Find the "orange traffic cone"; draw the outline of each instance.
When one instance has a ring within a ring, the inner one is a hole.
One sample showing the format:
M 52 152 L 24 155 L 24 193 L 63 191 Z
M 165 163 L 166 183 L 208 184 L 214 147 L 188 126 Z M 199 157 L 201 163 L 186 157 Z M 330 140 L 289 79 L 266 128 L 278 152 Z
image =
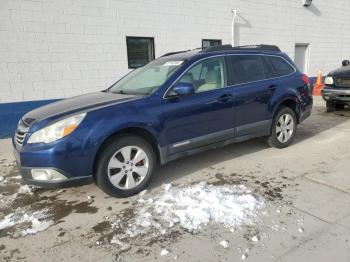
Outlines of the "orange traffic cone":
M 322 70 L 321 69 L 318 73 L 317 79 L 315 85 L 314 83 L 313 94 L 315 96 L 320 96 L 324 85 L 323 82 L 322 74 Z

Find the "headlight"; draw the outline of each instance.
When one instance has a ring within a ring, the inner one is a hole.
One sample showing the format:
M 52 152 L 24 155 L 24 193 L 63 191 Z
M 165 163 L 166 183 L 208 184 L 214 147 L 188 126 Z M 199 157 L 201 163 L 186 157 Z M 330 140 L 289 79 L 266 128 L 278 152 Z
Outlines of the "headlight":
M 82 121 L 86 115 L 86 113 L 76 115 L 59 121 L 51 125 L 41 129 L 33 133 L 30 137 L 27 143 L 49 143 L 55 141 L 64 137 L 68 135 L 74 131 L 79 125 Z
M 334 81 L 333 83 L 333 77 L 331 76 L 327 76 L 325 79 L 324 83 L 327 85 L 333 85 Z

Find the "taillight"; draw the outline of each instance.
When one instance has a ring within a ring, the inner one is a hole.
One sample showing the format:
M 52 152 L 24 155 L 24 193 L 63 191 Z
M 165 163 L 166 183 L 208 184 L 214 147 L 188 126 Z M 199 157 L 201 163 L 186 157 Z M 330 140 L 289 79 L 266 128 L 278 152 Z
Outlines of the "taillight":
M 308 76 L 305 74 L 303 74 L 301 78 L 306 85 L 310 84 L 310 80 Z

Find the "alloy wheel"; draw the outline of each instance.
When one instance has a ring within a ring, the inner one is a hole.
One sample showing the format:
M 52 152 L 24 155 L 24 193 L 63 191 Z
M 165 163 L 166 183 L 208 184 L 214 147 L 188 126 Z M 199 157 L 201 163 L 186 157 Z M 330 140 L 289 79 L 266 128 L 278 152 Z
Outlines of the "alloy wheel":
M 277 122 L 276 127 L 276 134 L 277 138 L 280 143 L 287 143 L 292 136 L 294 131 L 294 120 L 292 116 L 290 114 L 286 113 L 286 114 L 281 115 Z
M 139 147 L 135 146 L 127 146 L 118 150 L 111 158 L 108 165 L 108 178 L 112 185 L 120 189 L 127 190 L 134 188 L 140 184 L 144 179 L 148 173 L 149 167 L 149 160 L 147 155 L 144 150 Z

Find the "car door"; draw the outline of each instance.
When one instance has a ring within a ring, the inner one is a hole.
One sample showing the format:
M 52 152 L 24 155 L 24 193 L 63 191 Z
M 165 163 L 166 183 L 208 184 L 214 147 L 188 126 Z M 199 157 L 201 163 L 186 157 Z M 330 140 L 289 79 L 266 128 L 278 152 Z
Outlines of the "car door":
M 233 55 L 228 57 L 229 63 L 229 80 L 231 85 L 234 86 L 234 103 L 235 135 L 240 136 L 253 135 L 258 134 L 262 135 L 268 133 L 271 120 L 269 112 L 269 107 L 270 101 L 277 87 L 277 81 L 271 77 L 271 70 L 262 55 Z
M 163 128 L 163 140 L 168 144 L 168 154 L 176 153 L 234 137 L 233 89 L 227 87 L 227 75 L 225 61 L 224 57 L 213 57 L 204 59 L 190 67 L 174 84 L 173 87 L 178 83 L 188 83 L 193 85 L 195 91 L 193 94 L 184 96 L 175 95 L 169 95 L 172 89 L 165 95 L 164 104 L 164 113 L 162 117 Z

